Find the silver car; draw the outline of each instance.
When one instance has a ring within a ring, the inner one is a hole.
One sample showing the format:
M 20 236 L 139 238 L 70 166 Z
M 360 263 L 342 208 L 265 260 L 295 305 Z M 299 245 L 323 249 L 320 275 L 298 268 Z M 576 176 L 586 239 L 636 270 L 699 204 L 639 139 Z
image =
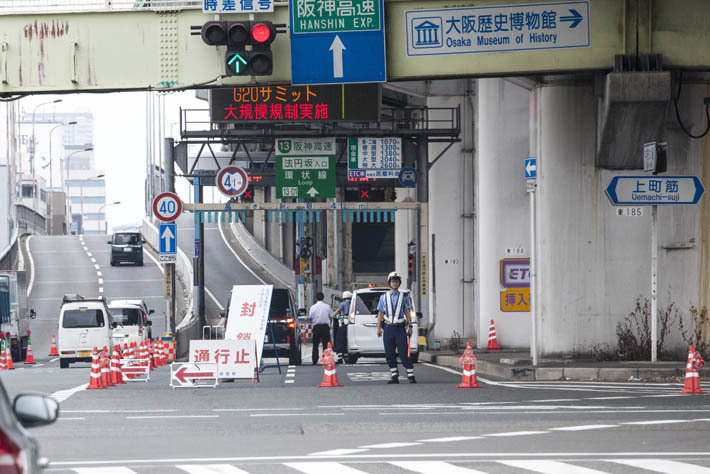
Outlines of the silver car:
M 381 295 L 389 291 L 389 288 L 380 287 L 378 288 L 366 288 L 355 290 L 350 303 L 350 308 L 347 338 L 348 342 L 348 353 L 346 363 L 355 364 L 360 357 L 385 357 L 383 339 L 377 336 L 377 308 Z M 410 299 L 413 329 L 410 345 L 410 356 L 413 362 L 418 362 L 418 347 L 417 338 L 418 330 L 416 312 L 414 302 L 410 296 L 409 290 L 399 290 Z

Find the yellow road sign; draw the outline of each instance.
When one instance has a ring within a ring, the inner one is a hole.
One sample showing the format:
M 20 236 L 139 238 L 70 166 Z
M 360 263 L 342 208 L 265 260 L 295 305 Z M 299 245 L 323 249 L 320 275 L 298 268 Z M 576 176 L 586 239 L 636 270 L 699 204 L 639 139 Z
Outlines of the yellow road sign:
M 504 312 L 526 312 L 530 311 L 530 288 L 508 288 L 500 292 L 500 309 Z

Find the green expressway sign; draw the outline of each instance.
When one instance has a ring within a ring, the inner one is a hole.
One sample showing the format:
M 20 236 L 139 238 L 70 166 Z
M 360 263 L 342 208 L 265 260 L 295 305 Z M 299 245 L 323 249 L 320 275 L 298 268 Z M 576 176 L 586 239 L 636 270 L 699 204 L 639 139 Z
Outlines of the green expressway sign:
M 294 34 L 305 33 L 344 32 L 375 31 L 380 29 L 382 14 L 379 0 L 332 0 L 328 1 L 318 0 L 293 0 L 293 21 L 291 26 Z
M 335 145 L 335 138 L 324 138 L 320 139 L 277 139 L 275 155 L 276 159 L 276 180 L 277 198 L 313 199 L 318 198 L 334 198 L 336 194 Z

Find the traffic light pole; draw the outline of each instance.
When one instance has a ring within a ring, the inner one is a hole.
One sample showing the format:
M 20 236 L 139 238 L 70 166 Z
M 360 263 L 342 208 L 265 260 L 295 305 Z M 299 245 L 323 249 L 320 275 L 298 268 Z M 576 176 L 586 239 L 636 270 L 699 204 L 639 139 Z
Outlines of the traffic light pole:
M 171 291 L 169 297 L 166 301 L 168 319 L 166 327 L 170 334 L 175 335 L 175 316 L 176 312 L 175 277 L 175 263 L 168 263 L 166 266 L 166 274 L 170 274 L 170 285 Z M 168 192 L 175 192 L 174 179 L 174 140 L 169 137 L 164 139 L 165 175 L 164 179 L 165 189 Z
M 204 270 L 204 225 L 200 218 L 200 213 L 194 213 L 194 227 L 195 253 L 193 261 L 193 269 L 195 280 L 195 284 L 197 291 L 192 294 L 197 294 L 198 298 L 197 306 L 201 326 L 206 323 L 205 312 L 205 288 L 204 283 L 205 279 Z M 203 191 L 199 176 L 199 170 L 194 170 L 193 187 L 194 203 L 202 203 L 203 195 Z

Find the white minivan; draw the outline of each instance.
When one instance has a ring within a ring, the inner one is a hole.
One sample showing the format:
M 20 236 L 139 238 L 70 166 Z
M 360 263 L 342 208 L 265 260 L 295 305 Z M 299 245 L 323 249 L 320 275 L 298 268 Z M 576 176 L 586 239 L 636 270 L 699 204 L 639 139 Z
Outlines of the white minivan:
M 348 351 L 346 363 L 355 364 L 360 357 L 385 357 L 383 339 L 377 336 L 377 308 L 381 295 L 389 291 L 389 288 L 381 287 L 358 289 L 354 291 L 350 304 L 349 322 L 347 331 Z M 411 309 L 413 332 L 410 341 L 410 357 L 414 363 L 418 362 L 418 344 L 417 340 L 419 315 L 416 310 L 408 289 L 399 290 L 409 298 Z
M 93 348 L 97 347 L 100 351 L 106 345 L 110 356 L 113 344 L 112 337 L 114 325 L 105 297 L 93 298 L 86 298 L 80 295 L 68 294 L 63 297 L 60 313 L 57 340 L 61 368 L 68 368 L 72 362 L 91 362 Z
M 151 329 L 152 323 L 147 316 L 155 311 L 149 310 L 142 300 L 123 300 L 112 300 L 108 306 L 112 319 L 116 326 L 113 332 L 113 342 L 122 346 L 135 342 L 139 344 L 147 340 L 152 339 L 151 334 Z

